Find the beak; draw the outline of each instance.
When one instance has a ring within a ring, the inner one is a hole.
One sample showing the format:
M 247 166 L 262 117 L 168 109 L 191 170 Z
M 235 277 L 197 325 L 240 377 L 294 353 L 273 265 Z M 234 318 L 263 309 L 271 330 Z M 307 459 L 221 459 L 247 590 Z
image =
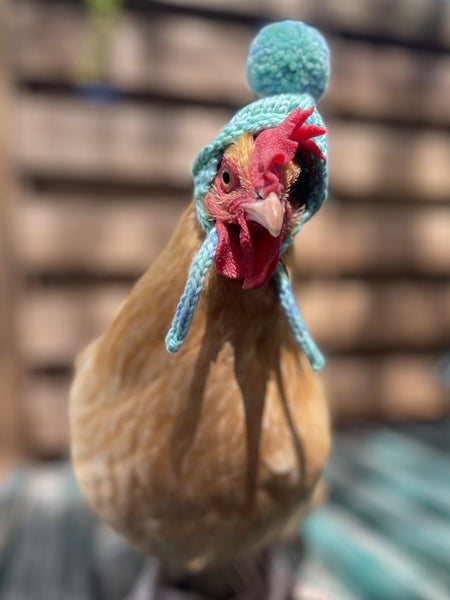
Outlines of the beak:
M 279 236 L 282 228 L 285 209 L 281 203 L 279 197 L 275 192 L 271 192 L 265 199 L 241 204 L 241 206 L 246 212 L 247 218 L 261 224 L 275 238 Z

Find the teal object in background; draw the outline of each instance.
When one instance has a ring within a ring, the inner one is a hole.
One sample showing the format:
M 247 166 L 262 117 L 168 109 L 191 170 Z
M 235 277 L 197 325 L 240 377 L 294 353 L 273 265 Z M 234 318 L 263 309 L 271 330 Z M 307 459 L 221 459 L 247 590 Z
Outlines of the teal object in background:
M 330 487 L 330 500 L 306 521 L 302 531 L 310 560 L 321 563 L 323 569 L 347 591 L 348 595 L 329 596 L 342 600 L 357 598 L 363 600 L 448 600 L 450 596 L 450 464 L 448 460 L 450 448 L 450 420 L 438 424 L 416 425 L 393 428 L 370 428 L 348 431 L 337 436 L 333 455 L 325 475 Z M 321 583 L 313 580 L 312 585 Z
M 298 588 L 312 590 L 320 600 L 449 600 L 450 593 L 450 418 L 439 423 L 390 427 L 368 427 L 340 432 L 336 436 L 333 454 L 325 475 L 329 486 L 329 499 L 301 526 L 302 551 L 296 545 L 290 551 Z M 63 463 L 19 470 L 0 486 L 0 599 L 5 600 L 28 598 L 35 600 L 123 600 L 139 575 L 145 559 L 133 551 L 92 514 L 82 499 L 69 464 Z M 300 594 L 289 600 L 302 600 Z

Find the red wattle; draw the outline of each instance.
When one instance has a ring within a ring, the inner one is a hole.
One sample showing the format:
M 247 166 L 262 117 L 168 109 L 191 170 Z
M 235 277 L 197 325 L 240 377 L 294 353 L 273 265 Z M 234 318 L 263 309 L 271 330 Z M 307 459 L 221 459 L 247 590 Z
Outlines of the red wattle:
M 274 238 L 265 228 L 252 221 L 248 221 L 243 214 L 238 219 L 238 223 L 225 223 L 219 220 L 215 221 L 218 234 L 218 243 L 215 256 L 217 270 L 226 277 L 234 279 L 243 279 L 243 289 L 252 289 L 260 287 L 269 281 L 276 269 L 278 263 L 283 235 L 283 227 L 278 237 Z

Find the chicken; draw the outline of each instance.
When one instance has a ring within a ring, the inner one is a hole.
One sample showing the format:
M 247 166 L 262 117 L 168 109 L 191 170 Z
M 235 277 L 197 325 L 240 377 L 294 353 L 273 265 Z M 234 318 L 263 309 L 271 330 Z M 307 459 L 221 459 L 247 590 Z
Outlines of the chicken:
M 84 350 L 77 359 L 70 408 L 73 464 L 84 495 L 99 516 L 139 551 L 158 558 L 173 573 L 198 572 L 226 564 L 240 556 L 251 555 L 282 537 L 287 530 L 295 529 L 312 502 L 329 452 L 330 439 L 327 408 L 322 386 L 309 362 L 317 368 L 318 354 L 296 313 L 290 316 L 287 271 L 291 270 L 292 250 L 289 244 L 309 209 L 310 180 L 317 165 L 326 160 L 314 139 L 326 131 L 315 123 L 306 123 L 314 107 L 291 109 L 277 126 L 239 133 L 220 155 L 206 193 L 188 207 L 166 248 L 137 283 L 123 307 L 107 331 Z M 212 223 L 208 234 L 199 221 Z

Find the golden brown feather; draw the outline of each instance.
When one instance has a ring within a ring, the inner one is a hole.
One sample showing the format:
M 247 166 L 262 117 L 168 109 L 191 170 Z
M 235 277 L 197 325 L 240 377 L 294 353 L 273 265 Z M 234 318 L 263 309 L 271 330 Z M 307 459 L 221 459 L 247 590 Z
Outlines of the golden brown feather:
M 177 569 L 200 569 L 265 545 L 276 538 L 296 513 L 304 511 L 313 493 L 329 452 L 328 416 L 322 388 L 304 355 L 300 353 L 279 304 L 272 282 L 257 290 L 242 290 L 239 281 L 228 280 L 211 268 L 187 337 L 178 355 L 168 354 L 163 342 L 185 283 L 189 266 L 204 237 L 191 203 L 166 249 L 136 284 L 122 310 L 105 334 L 85 349 L 77 359 L 75 380 L 71 392 L 72 458 L 83 492 L 96 512 L 140 551 L 157 556 Z

